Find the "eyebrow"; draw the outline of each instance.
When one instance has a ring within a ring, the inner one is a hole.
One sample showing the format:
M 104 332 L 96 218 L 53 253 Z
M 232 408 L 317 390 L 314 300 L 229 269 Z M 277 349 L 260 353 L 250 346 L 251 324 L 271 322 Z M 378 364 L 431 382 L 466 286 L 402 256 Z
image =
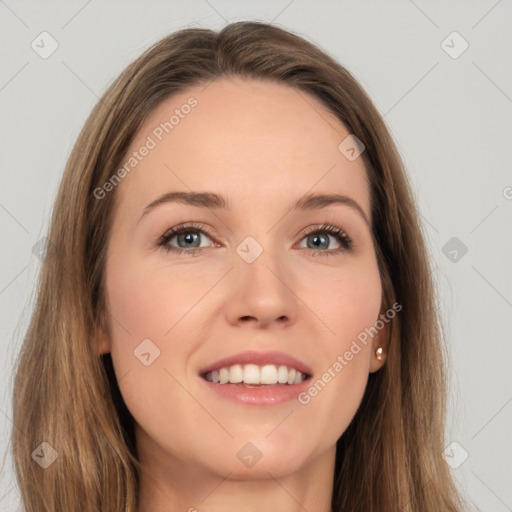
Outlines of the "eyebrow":
M 228 210 L 231 208 L 227 198 L 219 194 L 211 192 L 180 192 L 176 191 L 163 194 L 145 207 L 139 221 L 146 215 L 157 207 L 163 204 L 175 202 L 198 207 L 212 209 L 224 209 Z M 366 214 L 359 204 L 352 198 L 344 195 L 320 193 L 322 194 L 307 194 L 299 198 L 289 209 L 289 211 L 298 210 L 302 211 L 307 210 L 322 209 L 337 204 L 345 205 L 353 209 L 359 213 L 369 227 L 370 223 Z

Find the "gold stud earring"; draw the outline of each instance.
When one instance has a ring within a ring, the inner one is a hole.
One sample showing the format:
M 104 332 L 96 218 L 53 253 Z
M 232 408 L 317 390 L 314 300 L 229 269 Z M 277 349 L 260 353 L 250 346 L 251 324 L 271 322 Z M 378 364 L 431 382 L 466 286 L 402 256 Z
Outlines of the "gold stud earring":
M 381 361 L 383 358 L 383 348 L 381 347 L 379 347 L 375 352 L 377 360 Z

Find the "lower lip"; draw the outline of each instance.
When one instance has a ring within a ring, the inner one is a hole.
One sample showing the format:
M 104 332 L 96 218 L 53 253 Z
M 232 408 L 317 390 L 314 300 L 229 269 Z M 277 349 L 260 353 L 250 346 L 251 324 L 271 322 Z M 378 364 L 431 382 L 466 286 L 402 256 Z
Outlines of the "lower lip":
M 213 391 L 221 396 L 239 404 L 261 406 L 276 405 L 284 403 L 297 398 L 298 394 L 304 391 L 310 384 L 311 377 L 299 383 L 290 385 L 286 384 L 273 387 L 244 387 L 243 385 L 231 384 L 217 384 L 200 377 L 201 380 Z

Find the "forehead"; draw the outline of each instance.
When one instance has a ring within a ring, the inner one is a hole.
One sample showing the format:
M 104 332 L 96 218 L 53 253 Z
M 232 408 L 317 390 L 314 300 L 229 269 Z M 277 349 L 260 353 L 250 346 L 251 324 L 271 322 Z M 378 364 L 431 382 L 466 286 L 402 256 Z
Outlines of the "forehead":
M 229 198 L 233 208 L 255 204 L 288 203 L 306 193 L 333 192 L 351 195 L 370 216 L 369 195 L 366 172 L 362 158 L 350 161 L 339 151 L 338 146 L 351 133 L 319 100 L 305 92 L 280 83 L 235 77 L 220 79 L 205 85 L 191 87 L 166 99 L 153 110 L 141 126 L 128 151 L 124 164 L 134 152 L 138 153 L 138 158 L 127 176 L 117 188 L 121 203 L 128 202 L 137 209 L 143 208 L 158 195 L 170 191 L 212 191 L 221 193 Z

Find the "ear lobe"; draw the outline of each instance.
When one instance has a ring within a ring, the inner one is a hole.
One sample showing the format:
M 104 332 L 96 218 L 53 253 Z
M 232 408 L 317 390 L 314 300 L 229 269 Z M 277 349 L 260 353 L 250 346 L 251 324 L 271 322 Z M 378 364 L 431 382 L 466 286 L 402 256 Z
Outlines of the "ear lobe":
M 374 337 L 371 350 L 370 373 L 374 373 L 384 366 L 387 356 L 389 344 L 390 330 L 390 321 L 381 320 L 384 325 L 382 329 L 381 328 L 375 337 Z M 377 351 L 379 348 L 382 349 L 379 354 Z
M 103 328 L 98 328 L 96 331 L 93 342 L 95 351 L 100 356 L 110 352 L 111 350 L 110 338 L 107 334 Z

